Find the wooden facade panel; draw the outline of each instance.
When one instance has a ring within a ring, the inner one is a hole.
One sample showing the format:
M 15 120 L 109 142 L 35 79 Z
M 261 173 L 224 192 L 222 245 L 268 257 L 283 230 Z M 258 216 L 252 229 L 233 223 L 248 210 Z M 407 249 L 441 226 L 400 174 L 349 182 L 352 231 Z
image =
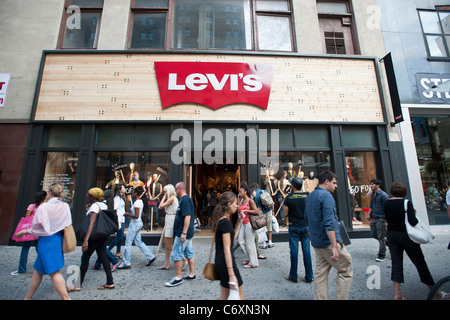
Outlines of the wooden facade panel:
M 198 54 L 112 53 L 47 53 L 41 79 L 34 119 L 38 121 L 69 120 L 75 121 L 166 120 L 172 121 L 195 120 L 222 121 L 266 121 L 348 122 L 384 123 L 376 69 L 372 59 L 361 59 L 322 57 L 265 56 Z M 255 106 L 244 104 L 229 105 L 215 110 L 206 106 L 191 103 L 181 104 L 162 109 L 154 68 L 154 61 L 248 62 L 274 65 L 275 71 L 267 110 Z

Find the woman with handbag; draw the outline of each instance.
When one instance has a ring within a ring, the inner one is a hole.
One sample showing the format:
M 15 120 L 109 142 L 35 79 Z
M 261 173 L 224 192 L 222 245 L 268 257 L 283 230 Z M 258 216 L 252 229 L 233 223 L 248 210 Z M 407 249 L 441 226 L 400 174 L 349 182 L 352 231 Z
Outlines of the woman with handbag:
M 115 288 L 112 275 L 112 270 L 106 252 L 106 243 L 109 236 L 105 236 L 94 240 L 89 240 L 101 210 L 114 210 L 114 201 L 113 199 L 114 195 L 112 191 L 108 190 L 104 193 L 102 189 L 98 188 L 91 188 L 88 192 L 88 198 L 89 202 L 86 215 L 90 217 L 90 223 L 83 241 L 82 242 L 82 253 L 80 271 L 80 288 L 76 288 L 68 289 L 69 292 L 80 290 L 85 278 L 85 276 L 89 266 L 89 260 L 95 250 L 99 260 L 103 266 L 106 276 L 106 284 L 97 288 L 100 290 L 109 289 L 113 289 Z M 106 201 L 103 203 L 104 195 Z
M 20 253 L 19 267 L 17 271 L 13 271 L 10 275 L 16 275 L 21 274 L 26 272 L 26 268 L 27 264 L 29 250 L 33 242 L 36 246 L 38 241 L 34 240 L 29 241 L 24 241 L 22 244 L 21 255 Z M 34 203 L 29 205 L 27 209 L 25 217 L 31 217 L 31 222 L 37 209 L 45 200 L 47 196 L 47 191 L 39 191 L 35 193 Z M 37 246 L 36 249 L 37 252 Z
M 64 266 L 64 257 L 62 248 L 64 233 L 64 228 L 72 224 L 71 212 L 68 204 L 62 201 L 63 194 L 63 185 L 57 183 L 50 185 L 47 199 L 49 201 L 41 205 L 37 209 L 30 229 L 19 232 L 14 236 L 19 237 L 30 234 L 39 238 L 37 248 L 37 257 L 33 266 L 34 269 L 29 290 L 24 300 L 31 299 L 42 281 L 44 274 L 49 274 L 56 290 L 63 300 L 71 300 L 66 291 L 65 280 L 60 271 Z
M 403 271 L 403 255 L 404 250 L 416 267 L 422 282 L 427 285 L 430 289 L 435 283 L 429 270 L 423 254 L 420 245 L 412 241 L 408 236 L 405 223 L 405 214 L 407 214 L 408 222 L 412 225 L 416 225 L 418 221 L 415 215 L 415 209 L 409 200 L 406 213 L 404 207 L 405 198 L 407 191 L 405 185 L 399 182 L 394 182 L 391 186 L 390 193 L 393 197 L 385 201 L 384 208 L 387 224 L 387 241 L 391 253 L 392 265 L 391 278 L 394 288 L 394 300 L 406 300 L 402 295 L 400 285 L 404 282 Z
M 246 255 L 248 260 L 244 261 L 244 268 L 255 268 L 259 266 L 258 260 L 258 256 L 255 241 L 255 236 L 256 230 L 252 226 L 249 215 L 258 215 L 258 209 L 254 201 L 250 196 L 248 187 L 246 185 L 242 185 L 239 191 L 240 206 L 239 207 L 239 216 L 242 221 L 238 239 L 240 245 Z
M 232 216 L 236 211 L 237 207 L 237 196 L 228 190 L 221 195 L 215 208 L 212 215 L 212 227 L 215 232 L 215 241 L 216 245 L 215 252 L 215 267 L 219 275 L 221 287 L 221 295 L 219 300 L 226 300 L 230 294 L 230 290 L 239 290 L 240 299 L 243 300 L 244 298 L 242 287 L 243 282 L 236 264 L 232 249 L 233 247 L 233 241 L 236 230 L 234 230 L 231 222 Z

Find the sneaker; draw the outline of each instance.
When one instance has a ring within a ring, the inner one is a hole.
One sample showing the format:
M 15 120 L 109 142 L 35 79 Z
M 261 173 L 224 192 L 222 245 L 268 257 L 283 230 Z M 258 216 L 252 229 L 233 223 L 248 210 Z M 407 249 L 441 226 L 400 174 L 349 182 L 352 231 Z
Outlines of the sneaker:
M 166 282 L 165 285 L 165 286 L 170 287 L 172 287 L 180 285 L 183 281 L 183 279 L 177 279 L 175 276 L 170 282 Z
M 385 257 L 381 257 L 379 255 L 376 259 L 377 262 L 382 262 L 386 260 Z
M 116 269 L 118 265 L 119 264 L 113 264 L 111 268 L 111 272 L 114 272 Z
M 270 241 L 268 244 L 268 248 L 271 248 L 275 246 L 275 244 Z
M 118 269 L 130 269 L 131 268 L 130 265 L 126 265 L 122 263 L 123 264 L 118 265 L 117 268 Z
M 259 248 L 262 249 L 267 249 L 267 245 L 265 244 L 261 245 L 259 245 Z
M 23 274 L 17 271 L 13 271 L 12 273 L 11 271 L 11 275 L 18 275 Z
M 150 266 L 155 260 L 156 262 L 156 257 L 154 257 L 154 258 L 147 261 L 145 265 L 148 266 Z
M 189 275 L 182 278 L 185 280 L 195 280 L 196 279 L 196 275 L 190 276 L 192 275 Z

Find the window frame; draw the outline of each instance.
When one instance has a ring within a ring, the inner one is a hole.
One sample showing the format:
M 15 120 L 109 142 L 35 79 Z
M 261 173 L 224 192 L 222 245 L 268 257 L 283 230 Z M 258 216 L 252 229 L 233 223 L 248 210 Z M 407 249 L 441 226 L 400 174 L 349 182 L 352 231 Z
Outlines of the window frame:
M 67 29 L 67 22 L 69 14 L 67 12 L 68 7 L 71 5 L 71 0 L 64 0 L 64 4 L 61 22 L 60 29 L 58 37 L 57 45 L 57 49 L 68 50 L 97 50 L 99 36 L 100 34 L 102 19 L 97 23 L 99 24 L 98 29 L 97 42 L 94 47 L 90 48 L 64 48 L 64 44 L 65 36 Z M 102 17 L 104 5 L 104 0 L 102 6 L 80 6 L 80 13 L 100 13 L 101 18 Z
M 250 19 L 249 23 L 252 29 L 251 40 L 251 49 L 227 49 L 223 48 L 219 49 L 194 49 L 196 48 L 184 49 L 174 48 L 172 44 L 174 28 L 175 6 L 177 0 L 168 0 L 168 7 L 136 7 L 135 0 L 131 0 L 130 7 L 130 13 L 128 23 L 126 46 L 127 50 L 148 50 L 152 48 L 132 48 L 131 45 L 134 15 L 137 13 L 166 13 L 166 20 L 165 41 L 164 46 L 159 49 L 166 50 L 197 50 L 202 51 L 206 50 L 215 51 L 234 51 L 257 52 L 280 52 L 293 53 L 297 52 L 297 43 L 296 43 L 294 18 L 292 0 L 286 0 L 288 5 L 288 10 L 257 10 L 257 0 L 249 0 L 250 10 Z M 257 25 L 257 16 L 262 15 L 276 17 L 287 17 L 289 21 L 291 44 L 292 51 L 259 50 L 258 32 Z
M 322 2 L 327 2 L 344 3 L 347 5 L 347 9 L 348 13 L 321 13 L 317 11 L 319 20 L 322 18 L 335 18 L 346 19 L 344 18 L 350 19 L 350 26 L 352 38 L 353 47 L 354 55 L 361 55 L 357 33 L 355 17 L 352 2 L 348 0 L 316 0 L 316 9 L 317 7 L 317 3 Z M 325 43 L 325 33 L 320 31 L 322 41 Z M 347 47 L 345 47 L 346 55 L 350 55 Z M 329 53 L 324 52 L 325 55 Z
M 417 12 L 420 24 L 426 50 L 428 61 L 450 61 L 450 42 L 445 38 L 450 37 L 450 35 L 446 35 L 443 29 L 442 22 L 439 13 L 442 12 L 450 12 L 450 7 L 446 6 L 442 7 L 436 7 L 436 9 L 417 9 Z M 424 26 L 419 12 L 433 12 L 437 14 L 439 21 L 439 26 L 441 33 L 426 33 L 424 30 Z M 427 36 L 438 36 L 442 38 L 444 42 L 444 47 L 446 56 L 442 57 L 434 56 L 431 55 L 430 50 L 428 43 Z

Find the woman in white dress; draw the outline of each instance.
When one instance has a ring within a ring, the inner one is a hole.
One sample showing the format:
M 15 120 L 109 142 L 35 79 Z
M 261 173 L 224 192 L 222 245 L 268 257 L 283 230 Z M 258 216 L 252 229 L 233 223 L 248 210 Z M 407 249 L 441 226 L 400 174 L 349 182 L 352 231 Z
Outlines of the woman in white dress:
M 165 211 L 165 219 L 164 238 L 165 256 L 166 262 L 163 266 L 156 268 L 162 270 L 169 270 L 169 266 L 170 256 L 172 250 L 173 240 L 173 231 L 175 216 L 178 206 L 178 201 L 175 189 L 172 184 L 168 184 L 163 188 L 164 194 L 159 206 L 159 210 L 164 209 Z

